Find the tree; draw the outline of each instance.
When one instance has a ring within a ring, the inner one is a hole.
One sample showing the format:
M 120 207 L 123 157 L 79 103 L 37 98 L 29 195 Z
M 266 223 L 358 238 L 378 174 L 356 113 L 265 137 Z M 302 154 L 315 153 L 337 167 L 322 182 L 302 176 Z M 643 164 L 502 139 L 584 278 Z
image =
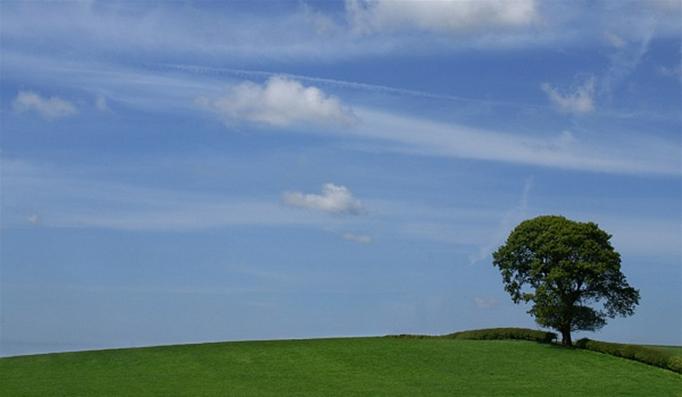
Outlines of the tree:
M 529 312 L 540 326 L 556 329 L 562 334 L 562 344 L 572 346 L 571 331 L 582 330 L 594 331 L 604 326 L 607 318 L 633 315 L 635 306 L 639 303 L 639 291 L 631 287 L 620 270 L 621 264 L 620 254 L 614 250 L 610 242 L 611 235 L 600 229 L 597 224 L 590 222 L 585 223 L 573 221 L 561 216 L 540 216 L 521 223 L 512 231 L 507 240 L 493 255 L 493 265 L 500 269 L 506 291 L 510 294 L 514 303 L 532 303 Z

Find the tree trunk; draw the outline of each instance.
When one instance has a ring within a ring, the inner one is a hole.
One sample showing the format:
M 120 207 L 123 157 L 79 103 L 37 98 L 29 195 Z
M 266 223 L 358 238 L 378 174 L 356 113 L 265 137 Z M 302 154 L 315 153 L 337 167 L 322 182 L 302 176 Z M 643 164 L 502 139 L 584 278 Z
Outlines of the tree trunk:
M 572 344 L 571 333 L 570 328 L 563 328 L 562 330 L 561 328 L 562 340 L 562 345 L 567 346 L 572 346 Z

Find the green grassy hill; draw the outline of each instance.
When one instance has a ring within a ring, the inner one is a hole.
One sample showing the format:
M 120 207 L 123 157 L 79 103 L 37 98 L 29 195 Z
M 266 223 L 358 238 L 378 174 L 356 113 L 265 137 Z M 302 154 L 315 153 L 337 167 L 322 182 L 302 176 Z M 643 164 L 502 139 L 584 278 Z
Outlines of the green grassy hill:
M 341 338 L 304 340 L 219 343 L 37 355 L 0 359 L 0 396 L 281 396 L 285 395 L 310 396 L 581 396 L 682 396 L 682 375 L 633 361 L 593 352 L 525 341 L 485 341 L 444 339 Z

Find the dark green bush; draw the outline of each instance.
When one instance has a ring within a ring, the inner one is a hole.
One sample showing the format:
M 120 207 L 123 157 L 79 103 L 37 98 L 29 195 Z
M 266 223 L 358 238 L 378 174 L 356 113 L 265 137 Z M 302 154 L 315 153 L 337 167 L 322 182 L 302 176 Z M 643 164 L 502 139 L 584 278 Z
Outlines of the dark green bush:
M 439 338 L 452 339 L 483 340 L 525 340 L 546 343 L 550 343 L 556 340 L 557 336 L 555 333 L 522 328 L 491 328 L 485 329 L 464 331 L 438 336 L 404 334 L 394 335 L 386 335 L 390 338 L 415 339 Z
M 482 340 L 509 339 L 526 340 L 544 343 L 550 343 L 557 339 L 557 334 L 550 332 L 521 328 L 491 328 L 489 329 L 485 329 L 465 331 L 444 335 L 445 338 L 461 339 Z
M 399 334 L 395 335 L 387 335 L 386 337 L 390 338 L 409 339 L 422 339 L 437 338 L 434 336 L 429 335 L 413 334 Z
M 679 356 L 674 356 L 669 359 L 667 364 L 669 369 L 682 374 L 682 356 L 677 355 Z
M 673 353 L 661 350 L 654 349 L 644 346 L 596 341 L 584 338 L 576 342 L 576 347 L 638 361 L 648 364 L 682 373 L 682 357 Z

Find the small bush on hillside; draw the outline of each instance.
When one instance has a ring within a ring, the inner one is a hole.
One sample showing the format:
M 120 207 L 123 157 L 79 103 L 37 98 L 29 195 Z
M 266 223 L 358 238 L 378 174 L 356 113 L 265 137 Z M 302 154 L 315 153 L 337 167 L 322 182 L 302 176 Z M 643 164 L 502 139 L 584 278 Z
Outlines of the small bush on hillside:
M 672 370 L 682 374 L 682 357 L 673 353 L 637 345 L 613 343 L 591 340 L 587 338 L 583 338 L 576 342 L 576 347 L 638 361 L 655 366 Z
M 399 334 L 395 335 L 388 335 L 386 336 L 390 338 L 409 339 L 426 339 L 437 338 L 435 337 L 430 335 L 412 334 Z
M 682 356 L 674 356 L 669 359 L 667 364 L 669 369 L 682 374 Z
M 549 332 L 522 328 L 491 328 L 489 329 L 485 329 L 465 331 L 450 334 L 443 336 L 446 338 L 460 339 L 481 340 L 511 339 L 532 341 L 544 343 L 551 343 L 557 339 L 557 334 L 553 332 Z

